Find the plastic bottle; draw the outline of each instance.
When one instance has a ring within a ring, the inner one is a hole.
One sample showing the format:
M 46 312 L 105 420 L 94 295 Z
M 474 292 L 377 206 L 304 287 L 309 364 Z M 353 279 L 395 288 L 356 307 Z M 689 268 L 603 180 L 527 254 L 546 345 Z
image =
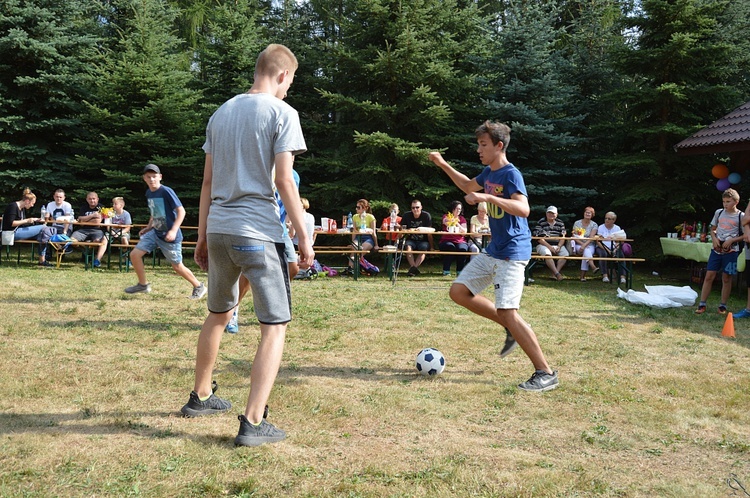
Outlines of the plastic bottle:
M 46 221 L 47 214 L 46 207 L 43 205 L 41 208 L 41 217 L 43 221 Z
M 367 229 L 366 222 L 366 212 L 365 214 L 364 210 L 360 216 L 360 227 L 361 231 L 365 231 L 366 227 Z
M 347 218 L 347 226 L 346 226 L 349 230 L 353 229 L 353 221 L 352 214 L 353 213 L 349 212 Z
M 389 230 L 393 231 L 395 230 L 396 220 L 397 218 L 395 209 L 391 211 L 390 216 Z

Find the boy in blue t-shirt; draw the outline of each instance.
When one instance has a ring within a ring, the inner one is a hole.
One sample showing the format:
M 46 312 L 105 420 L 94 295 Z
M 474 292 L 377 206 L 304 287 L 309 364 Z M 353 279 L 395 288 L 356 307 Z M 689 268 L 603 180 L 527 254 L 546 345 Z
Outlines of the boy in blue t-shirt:
M 525 268 L 531 256 L 531 235 L 527 220 L 530 210 L 524 181 L 520 171 L 505 157 L 510 138 L 510 128 L 505 124 L 486 121 L 475 130 L 480 160 L 486 167 L 474 180 L 457 171 L 447 163 L 439 152 L 430 152 L 429 159 L 442 169 L 460 189 L 466 193 L 465 201 L 472 206 L 486 201 L 492 240 L 485 253 L 474 256 L 450 288 L 450 297 L 458 304 L 479 315 L 494 321 L 504 327 L 508 335 L 500 357 L 506 356 L 518 343 L 528 356 L 536 370 L 529 380 L 518 385 L 521 390 L 540 392 L 547 391 L 558 387 L 558 374 L 549 367 L 534 332 L 518 313 L 524 282 Z M 482 295 L 482 291 L 490 284 L 495 284 L 495 303 Z
M 138 278 L 138 283 L 125 289 L 125 293 L 151 292 L 151 287 L 146 278 L 143 257 L 158 247 L 172 266 L 176 273 L 191 283 L 193 289 L 190 299 L 199 299 L 206 295 L 207 289 L 182 262 L 182 252 L 181 248 L 182 234 L 180 227 L 185 216 L 185 210 L 176 194 L 172 189 L 161 184 L 162 176 L 159 167 L 153 164 L 147 164 L 143 171 L 143 179 L 150 189 L 146 191 L 146 196 L 151 215 L 147 226 L 139 231 L 140 238 L 136 246 L 130 253 L 130 260 Z

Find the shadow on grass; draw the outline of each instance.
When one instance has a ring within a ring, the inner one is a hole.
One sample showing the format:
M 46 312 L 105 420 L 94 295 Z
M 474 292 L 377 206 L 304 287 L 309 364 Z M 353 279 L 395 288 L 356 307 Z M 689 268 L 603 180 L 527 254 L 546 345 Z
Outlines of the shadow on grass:
M 0 413 L 0 434 L 13 434 L 32 433 L 56 435 L 57 434 L 74 433 L 86 435 L 107 435 L 130 434 L 146 438 L 157 439 L 172 438 L 189 439 L 201 444 L 207 444 L 217 446 L 233 445 L 233 436 L 218 436 L 188 433 L 174 429 L 171 424 L 168 428 L 152 427 L 141 420 L 145 418 L 155 417 L 172 421 L 183 420 L 187 422 L 192 419 L 185 419 L 178 411 L 172 412 L 100 412 L 92 415 L 84 411 L 73 413 L 38 413 L 28 414 Z

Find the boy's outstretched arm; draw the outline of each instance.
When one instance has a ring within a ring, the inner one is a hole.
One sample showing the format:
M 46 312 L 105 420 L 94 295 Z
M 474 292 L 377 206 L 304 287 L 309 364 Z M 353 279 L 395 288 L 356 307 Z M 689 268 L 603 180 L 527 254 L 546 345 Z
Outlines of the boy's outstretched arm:
M 470 193 L 475 192 L 481 189 L 481 186 L 473 179 L 468 178 L 466 175 L 457 171 L 445 161 L 440 152 L 434 151 L 429 153 L 429 159 L 444 171 L 449 176 L 456 186 L 466 193 Z

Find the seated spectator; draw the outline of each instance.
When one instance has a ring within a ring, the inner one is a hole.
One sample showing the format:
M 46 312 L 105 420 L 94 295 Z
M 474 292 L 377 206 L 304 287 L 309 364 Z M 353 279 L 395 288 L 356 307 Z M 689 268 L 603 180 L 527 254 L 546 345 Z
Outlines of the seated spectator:
M 399 207 L 396 203 L 392 203 L 389 207 L 389 215 L 384 218 L 381 224 L 381 230 L 387 231 L 392 230 L 398 230 L 401 223 L 402 218 L 399 214 Z M 398 242 L 399 234 L 393 233 L 389 233 L 385 235 L 385 243 L 394 245 Z M 391 219 L 393 219 L 393 224 L 391 223 Z
M 71 223 L 73 220 L 73 210 L 71 204 L 65 200 L 65 192 L 61 189 L 57 189 L 53 195 L 53 200 L 47 204 L 46 209 L 47 220 L 52 222 L 51 227 L 55 229 L 58 234 L 70 235 L 71 227 Z M 44 265 L 49 244 L 40 244 L 40 264 Z M 66 221 L 54 222 L 59 219 L 62 219 Z
M 411 277 L 420 274 L 419 267 L 425 259 L 425 254 L 420 254 L 416 256 L 412 255 L 410 251 L 428 251 L 432 249 L 433 242 L 431 234 L 421 233 L 414 233 L 405 235 L 404 247 L 406 254 L 407 260 L 410 266 L 407 275 Z M 401 229 L 406 230 L 415 230 L 423 228 L 432 228 L 432 222 L 430 213 L 423 211 L 421 201 L 414 199 L 411 204 L 411 211 L 403 215 L 401 222 Z
M 575 238 L 589 239 L 595 237 L 597 233 L 598 225 L 593 219 L 595 212 L 594 208 L 589 206 L 585 208 L 583 218 L 575 222 L 572 229 L 572 236 Z M 592 240 L 571 240 L 572 256 L 582 256 L 588 258 L 592 258 L 596 248 L 596 243 Z M 593 263 L 593 259 L 585 259 L 581 261 L 581 281 L 585 281 L 587 271 L 591 266 L 595 274 L 600 269 Z
M 489 217 L 487 213 L 487 206 L 486 202 L 481 202 L 477 204 L 477 215 L 472 216 L 470 220 L 470 233 L 483 233 L 490 234 Z M 473 252 L 479 252 L 483 245 L 482 237 L 473 237 L 467 240 L 471 241 L 470 249 Z
M 4 212 L 2 220 L 2 232 L 14 232 L 13 240 L 27 240 L 36 239 L 44 227 L 44 224 L 35 224 L 43 220 L 40 218 L 33 218 L 27 217 L 28 211 L 35 205 L 36 196 L 26 187 L 20 200 L 9 203 Z M 50 266 L 41 255 L 38 263 L 41 266 Z
M 597 240 L 596 254 L 601 257 L 623 257 L 619 242 L 612 240 Z M 605 214 L 605 223 L 598 226 L 597 232 L 597 236 L 603 238 L 610 238 L 611 234 L 622 230 L 615 222 L 617 217 L 615 213 L 610 211 Z M 619 262 L 616 268 L 617 275 L 621 284 L 626 283 L 626 270 L 624 262 Z M 610 282 L 608 265 L 606 261 L 600 261 L 600 266 L 603 276 L 602 281 L 606 283 Z
M 439 244 L 439 250 L 449 252 L 469 252 L 469 247 L 465 235 L 468 232 L 466 220 L 462 215 L 462 204 L 458 201 L 452 201 L 449 208 L 449 212 L 444 215 L 442 219 L 442 231 L 451 233 L 442 235 Z M 446 255 L 443 258 L 443 276 L 450 275 L 450 268 L 454 260 L 456 261 L 456 269 L 459 276 L 467 262 L 468 256 Z
M 66 221 L 56 222 L 57 219 L 68 217 L 69 221 L 72 221 L 73 211 L 71 204 L 65 200 L 66 197 L 63 189 L 58 189 L 54 192 L 53 199 L 55 199 L 47 204 L 46 209 L 48 220 L 52 222 L 52 226 L 57 229 L 57 233 L 69 235 L 71 226 L 69 222 Z
M 130 213 L 124 209 L 125 205 L 123 197 L 115 197 L 113 200 L 113 205 L 114 215 L 111 219 L 111 225 L 132 225 L 132 219 Z M 110 242 L 119 237 L 121 244 L 129 245 L 130 241 L 130 233 L 131 227 L 127 226 L 120 229 L 111 228 L 112 238 Z
M 538 240 L 538 244 L 536 248 L 537 253 L 544 256 L 561 256 L 561 259 L 546 259 L 545 262 L 552 273 L 553 277 L 559 281 L 564 278 L 561 271 L 567 261 L 563 258 L 569 256 L 569 253 L 565 246 L 564 240 L 559 239 L 566 236 L 566 230 L 563 222 L 557 218 L 558 212 L 556 206 L 549 206 L 546 211 L 546 216 L 538 221 L 536 226 L 533 231 L 533 237 L 544 237 Z
M 366 199 L 358 199 L 356 206 L 356 210 L 357 214 L 353 217 L 353 224 L 352 245 L 357 249 L 366 251 L 379 250 L 376 231 L 376 220 L 374 216 L 371 212 L 371 207 L 369 203 Z M 359 256 L 352 253 L 348 266 L 352 269 L 354 258 Z
M 71 235 L 71 238 L 79 242 L 84 242 L 88 241 L 95 242 L 100 242 L 97 255 L 93 263 L 94 268 L 100 266 L 100 260 L 99 253 L 103 253 L 106 249 L 107 240 L 104 235 L 104 231 L 99 228 L 92 226 L 82 226 L 74 231 Z M 99 198 L 97 192 L 88 192 L 86 199 L 86 203 L 81 206 L 77 220 L 80 223 L 89 223 L 94 224 L 102 222 L 102 216 L 100 211 L 103 207 L 99 202 Z
M 302 206 L 306 230 L 311 239 L 313 245 L 315 244 L 316 236 L 314 231 L 315 227 L 315 217 L 310 213 L 308 211 L 310 205 L 308 198 L 301 197 L 300 199 Z M 287 219 L 287 226 L 289 230 L 295 250 L 298 249 L 298 238 L 291 223 L 291 220 Z

